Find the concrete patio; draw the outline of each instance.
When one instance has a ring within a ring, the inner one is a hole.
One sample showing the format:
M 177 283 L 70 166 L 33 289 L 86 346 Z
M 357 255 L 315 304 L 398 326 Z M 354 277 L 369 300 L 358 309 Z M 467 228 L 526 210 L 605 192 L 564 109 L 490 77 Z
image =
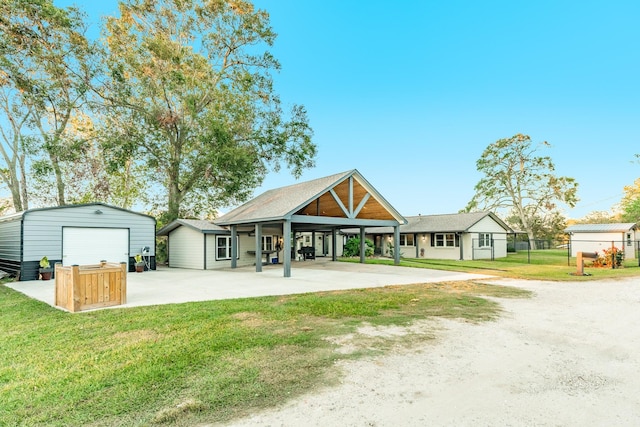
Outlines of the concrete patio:
M 265 296 L 282 295 L 313 292 L 339 290 L 449 281 L 467 280 L 492 277 L 484 275 L 392 266 L 334 262 L 327 259 L 318 258 L 314 261 L 294 262 L 292 270 L 292 277 L 286 278 L 282 277 L 282 265 L 264 265 L 262 273 L 255 273 L 255 267 L 217 270 L 198 270 L 167 268 L 141 273 L 129 273 L 127 277 L 127 303 L 116 307 L 129 307 Z M 6 286 L 50 305 L 54 306 L 54 280 L 46 281 L 7 282 Z

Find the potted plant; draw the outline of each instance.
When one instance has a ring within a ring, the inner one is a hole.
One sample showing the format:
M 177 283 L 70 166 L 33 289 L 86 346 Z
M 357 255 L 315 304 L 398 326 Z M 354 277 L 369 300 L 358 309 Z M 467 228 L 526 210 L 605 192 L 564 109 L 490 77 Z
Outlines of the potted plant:
M 141 254 L 136 254 L 134 258 L 135 260 L 135 271 L 139 273 L 143 272 L 144 270 L 145 264 Z
M 40 277 L 41 275 L 41 280 L 50 280 L 52 275 L 53 269 L 51 268 L 50 263 L 47 256 L 45 256 L 40 260 L 39 267 L 40 265 L 39 271 Z

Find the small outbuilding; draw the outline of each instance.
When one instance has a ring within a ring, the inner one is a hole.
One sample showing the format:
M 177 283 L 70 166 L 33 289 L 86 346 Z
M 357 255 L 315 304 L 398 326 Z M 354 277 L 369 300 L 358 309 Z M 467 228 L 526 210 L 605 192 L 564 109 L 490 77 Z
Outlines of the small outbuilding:
M 578 252 L 597 252 L 601 253 L 605 250 L 614 247 L 624 251 L 625 259 L 632 259 L 636 257 L 636 249 L 638 246 L 638 228 L 636 223 L 611 223 L 607 224 L 577 224 L 567 227 L 565 231 L 570 237 L 571 256 L 575 257 Z
M 21 280 L 38 280 L 39 261 L 46 256 L 51 264 L 60 263 L 66 266 L 96 264 L 103 260 L 114 263 L 126 262 L 129 266 L 129 271 L 134 271 L 135 255 L 141 254 L 145 262 L 145 269 L 155 269 L 155 235 L 156 219 L 150 216 L 101 203 L 93 203 L 46 208 L 32 209 L 0 218 L 0 269 L 16 276 Z

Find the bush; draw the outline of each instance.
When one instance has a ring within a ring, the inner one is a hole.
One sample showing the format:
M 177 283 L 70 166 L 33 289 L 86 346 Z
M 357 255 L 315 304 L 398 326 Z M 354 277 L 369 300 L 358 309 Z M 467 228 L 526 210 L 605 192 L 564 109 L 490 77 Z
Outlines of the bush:
M 616 267 L 621 267 L 624 259 L 624 251 L 614 247 L 610 249 L 605 249 L 601 255 L 599 252 L 597 260 L 596 258 L 591 265 L 593 267 L 611 267 L 614 261 Z
M 360 237 L 351 237 L 346 243 L 344 247 L 343 256 L 348 257 L 355 256 L 359 256 L 360 252 Z M 372 256 L 374 252 L 374 245 L 373 241 L 369 239 L 365 239 L 365 256 L 368 257 Z

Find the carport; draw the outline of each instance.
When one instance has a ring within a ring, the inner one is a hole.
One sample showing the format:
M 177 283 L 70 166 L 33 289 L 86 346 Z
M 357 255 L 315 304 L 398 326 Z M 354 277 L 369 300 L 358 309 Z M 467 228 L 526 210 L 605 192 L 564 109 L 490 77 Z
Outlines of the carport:
M 283 262 L 284 277 L 291 277 L 292 243 L 292 235 L 296 232 L 317 232 L 330 233 L 332 237 L 332 261 L 336 260 L 337 231 L 344 228 L 360 228 L 360 262 L 365 263 L 365 227 L 393 227 L 395 240 L 399 242 L 399 227 L 407 222 L 356 169 L 349 171 L 293 185 L 270 190 L 233 210 L 213 222 L 217 225 L 229 227 L 231 232 L 231 268 L 237 268 L 237 236 L 240 231 L 255 234 L 255 260 L 256 272 L 262 272 L 262 227 L 277 225 L 281 227 L 283 239 L 282 246 L 284 255 Z M 395 265 L 399 264 L 399 251 L 394 252 Z

